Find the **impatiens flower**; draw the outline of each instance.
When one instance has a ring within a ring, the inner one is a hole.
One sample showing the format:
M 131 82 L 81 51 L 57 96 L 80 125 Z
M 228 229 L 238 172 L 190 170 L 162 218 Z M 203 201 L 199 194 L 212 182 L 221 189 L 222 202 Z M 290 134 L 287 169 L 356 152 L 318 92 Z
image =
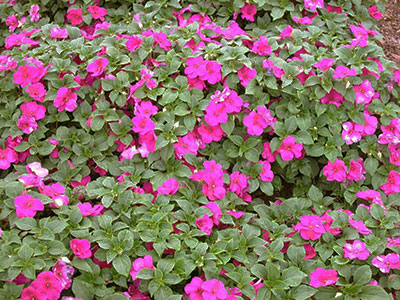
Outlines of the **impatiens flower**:
M 272 170 L 271 169 L 271 165 L 269 161 L 260 161 L 258 162 L 262 164 L 262 172 L 260 173 L 260 177 L 262 181 L 272 182 L 273 178 L 274 178 L 274 174 Z
M 17 70 L 13 75 L 14 81 L 15 84 L 19 84 L 23 88 L 30 83 L 36 80 L 38 76 L 38 71 L 36 67 L 30 65 L 27 65 L 23 66 L 19 66 Z
M 389 273 L 391 268 L 392 269 L 400 269 L 400 259 L 399 254 L 395 253 L 390 253 L 385 256 L 386 255 L 379 255 L 372 259 L 372 265 L 380 269 L 381 272 L 385 273 Z
M 150 117 L 151 116 L 157 113 L 158 109 L 157 107 L 153 105 L 150 101 L 143 101 L 139 103 L 141 104 L 137 104 L 134 111 L 135 115 L 142 115 Z
M 42 167 L 40 162 L 33 162 L 26 165 L 26 169 L 27 169 L 29 173 L 33 173 L 37 176 L 41 178 L 42 178 L 46 177 L 49 173 L 47 169 Z
M 33 99 L 40 102 L 43 102 L 46 94 L 46 90 L 43 84 L 41 83 L 33 83 L 35 84 L 30 84 L 26 90 Z
M 351 160 L 350 165 L 348 172 L 347 179 L 357 181 L 365 179 L 365 177 L 366 176 L 362 175 L 366 173 L 365 167 L 364 169 L 363 159 L 359 157 L 358 161 Z
M 211 103 L 206 107 L 205 111 L 206 113 L 204 118 L 207 123 L 211 126 L 216 126 L 222 123 L 226 123 L 228 121 L 228 117 L 226 109 L 226 105 L 223 103 Z
M 35 22 L 39 20 L 40 16 L 39 15 L 40 6 L 36 4 L 34 5 L 32 5 L 29 11 L 30 16 L 30 20 L 31 22 Z
M 104 206 L 100 204 L 94 205 L 92 208 L 92 204 L 88 202 L 83 202 L 85 203 L 81 203 L 77 204 L 77 206 L 81 213 L 83 217 L 100 215 L 102 214 L 104 210 Z
M 207 208 L 213 213 L 212 218 L 215 225 L 219 225 L 219 220 L 222 216 L 222 213 L 220 208 L 216 202 L 208 202 L 206 205 Z
M 24 132 L 24 133 L 29 134 L 36 130 L 38 126 L 34 117 L 30 116 L 23 115 L 18 119 L 17 126 L 18 128 Z
M 238 71 L 238 76 L 241 84 L 245 87 L 247 87 L 248 83 L 254 78 L 257 76 L 257 73 L 255 69 L 250 69 L 245 66 L 245 65 L 240 69 Z
M 13 163 L 17 161 L 18 159 L 18 155 L 15 151 L 14 149 L 6 147 L 7 148 L 3 149 L 0 147 L 0 170 L 7 170 L 11 165 L 11 163 Z
M 295 138 L 292 136 L 288 136 L 283 140 L 281 145 L 280 146 L 276 151 L 280 154 L 283 161 L 289 161 L 293 159 L 295 157 L 299 159 L 302 155 L 303 145 L 299 143 L 295 143 Z
M 187 58 L 186 62 L 187 66 L 184 71 L 188 78 L 192 78 L 193 79 L 205 72 L 205 64 L 204 60 L 202 56 L 197 56 L 199 57 L 193 57 Z
M 369 257 L 370 253 L 366 248 L 366 246 L 364 242 L 357 240 L 355 240 L 352 244 L 348 243 L 346 243 L 343 247 L 344 253 L 344 257 L 351 259 L 354 259 L 365 260 Z
M 200 79 L 205 80 L 206 80 L 211 84 L 215 84 L 220 81 L 221 81 L 221 69 L 222 67 L 218 62 L 214 61 L 206 61 L 204 70 L 200 75 Z
M 50 37 L 52 38 L 61 39 L 68 38 L 68 33 L 66 29 L 60 29 L 59 27 L 55 27 L 50 30 Z
M 74 26 L 81 24 L 83 21 L 82 12 L 81 8 L 77 8 L 79 9 L 71 9 L 67 11 L 67 18 L 71 23 Z
M 59 299 L 61 292 L 63 288 L 57 277 L 55 276 L 53 272 L 49 271 L 45 271 L 47 272 L 42 272 L 38 275 L 37 279 L 33 282 L 31 286 L 32 286 L 38 290 L 43 294 L 45 294 L 48 300 L 55 300 Z
M 184 157 L 185 152 L 186 153 L 192 153 L 196 155 L 199 148 L 199 145 L 193 133 L 189 133 L 183 137 L 178 137 L 178 142 L 174 144 L 174 146 L 175 152 L 178 158 Z
M 136 278 L 136 276 L 139 272 L 139 271 L 145 268 L 148 268 L 154 270 L 153 260 L 151 255 L 147 255 L 142 258 L 137 258 L 134 262 L 133 260 L 132 266 L 130 272 L 130 274 L 133 280 L 137 279 Z
M 338 159 L 337 158 L 333 164 L 329 160 L 328 163 L 323 169 L 323 174 L 327 177 L 327 181 L 334 181 L 341 182 L 345 180 L 347 175 L 347 168 L 344 162 Z
M 384 194 L 388 195 L 400 192 L 400 174 L 393 170 L 391 170 L 388 175 L 387 182 L 387 183 L 379 187 L 386 193 Z
M 296 231 L 300 232 L 301 237 L 305 240 L 317 240 L 322 234 L 326 232 L 321 219 L 318 215 L 304 215 L 306 216 L 301 216 L 300 221 L 295 227 Z
M 269 142 L 265 142 L 263 146 L 263 150 L 262 155 L 261 153 L 262 158 L 266 159 L 270 163 L 275 161 L 275 158 L 277 154 L 277 152 L 272 153 Z
M 153 33 L 153 38 L 156 44 L 158 44 L 160 47 L 161 48 L 167 51 L 170 50 L 171 46 L 171 42 L 168 40 L 168 36 L 164 33 L 163 32 Z
M 143 134 L 149 131 L 151 131 L 155 128 L 155 124 L 154 123 L 150 118 L 150 117 L 144 115 L 140 115 L 133 118 L 132 119 L 133 126 L 132 129 L 135 132 L 141 134 Z
M 203 295 L 203 299 L 208 300 L 222 300 L 227 299 L 228 295 L 228 294 L 223 283 L 220 281 L 216 279 L 211 279 L 213 280 L 209 280 L 202 283 Z
M 33 300 L 31 299 L 38 300 L 46 300 L 48 299 L 46 295 L 41 292 L 41 291 L 31 286 L 28 287 L 23 289 L 20 296 L 22 300 Z
M 337 106 L 337 107 L 341 107 L 340 106 L 344 100 L 344 98 L 340 93 L 333 89 L 323 97 L 320 100 L 321 103 L 329 104 L 333 104 Z
M 372 233 L 372 231 L 366 227 L 366 226 L 362 220 L 356 221 L 351 217 L 353 216 L 349 216 L 349 223 L 351 227 L 355 228 L 358 232 L 362 234 L 367 235 L 371 233 Z
M 382 13 L 377 9 L 376 5 L 374 5 L 369 8 L 368 7 L 368 11 L 371 17 L 378 20 L 382 18 Z
M 98 6 L 92 5 L 88 7 L 88 10 L 91 15 L 93 19 L 98 19 L 102 21 L 104 21 L 104 16 L 108 15 L 107 14 L 107 10 L 104 8 Z
M 220 141 L 221 139 L 225 134 L 220 125 L 214 126 L 207 126 L 202 122 L 200 127 L 197 128 L 198 134 L 200 135 L 201 139 L 205 144 L 209 144 L 213 141 Z
M 358 85 L 355 85 L 353 88 L 356 94 L 356 103 L 360 104 L 361 103 L 370 103 L 373 98 L 375 94 L 375 90 L 373 89 L 370 81 L 368 80 L 364 80 L 362 84 Z
M 257 9 L 255 5 L 250 4 L 246 3 L 240 10 L 242 19 L 248 20 L 249 21 L 254 22 L 254 16 L 257 12 Z
M 209 236 L 211 234 L 212 230 L 214 224 L 213 221 L 208 214 L 203 214 L 205 215 L 201 218 L 197 219 L 196 220 L 195 222 L 198 228 Z
M 99 76 L 105 71 L 108 64 L 108 59 L 106 58 L 98 58 L 88 65 L 86 69 L 88 71 L 86 72 L 93 73 L 90 75 L 95 76 Z
M 59 89 L 58 89 L 56 98 L 54 100 L 54 106 L 58 108 L 58 112 L 61 112 L 65 110 L 71 112 L 75 110 L 77 106 L 77 94 L 72 91 L 74 90 L 63 87 Z
M 258 41 L 254 42 L 252 49 L 252 52 L 254 52 L 262 56 L 269 55 L 272 53 L 272 49 L 270 45 L 268 43 L 267 37 L 265 36 L 260 36 Z
M 350 69 L 342 65 L 339 65 L 334 71 L 332 78 L 335 79 L 341 79 L 352 76 L 356 76 L 357 75 L 357 71 L 354 69 Z
M 25 116 L 32 117 L 36 120 L 39 120 L 44 118 L 45 117 L 46 107 L 41 105 L 39 105 L 35 102 L 24 102 L 20 107 L 20 108 Z
M 72 279 L 71 278 L 74 272 L 74 268 L 62 260 L 58 260 L 56 264 L 56 265 L 53 266 L 52 271 L 60 283 L 63 289 L 69 289 L 71 285 L 72 281 Z
M 199 277 L 193 277 L 190 283 L 186 285 L 184 289 L 185 293 L 189 295 L 189 299 L 192 300 L 202 300 L 204 299 L 202 295 L 203 294 L 202 283 L 203 285 L 203 280 Z
M 324 72 L 330 69 L 335 61 L 335 59 L 327 58 L 323 58 L 320 62 L 313 64 L 313 67 L 317 68 Z
M 311 244 L 304 244 L 303 246 L 305 250 L 306 254 L 304 258 L 304 260 L 306 260 L 314 258 L 316 255 L 317 254 L 315 250 Z
M 177 192 L 180 185 L 178 181 L 174 178 L 171 178 L 167 180 L 163 182 L 163 183 L 157 190 L 158 193 L 160 194 L 169 195 L 173 195 Z
M 72 239 L 70 242 L 70 247 L 76 256 L 82 259 L 88 258 L 92 256 L 92 253 L 90 249 L 90 242 L 86 239 Z
M 34 197 L 28 194 L 24 194 L 26 195 L 21 195 L 16 197 L 14 200 L 14 204 L 16 208 L 16 214 L 18 218 L 30 217 L 34 217 L 36 215 L 37 211 L 41 211 L 44 210 L 44 206 L 41 200 Z
M 326 286 L 334 284 L 339 280 L 337 271 L 333 270 L 328 270 L 321 268 L 316 268 L 316 270 L 311 273 L 310 276 L 310 284 L 313 288 L 314 287 Z
M 248 178 L 249 177 L 244 174 L 243 174 L 238 171 L 234 171 L 230 176 L 230 191 L 239 195 L 248 187 L 248 183 L 247 182 Z
M 125 46 L 127 50 L 132 52 L 136 50 L 140 47 L 142 43 L 142 39 L 139 37 L 135 35 L 131 35 L 127 41 Z
M 263 130 L 267 127 L 267 123 L 262 116 L 262 115 L 254 111 L 253 111 L 243 119 L 243 124 L 247 127 L 247 131 L 249 135 L 256 135 L 260 136 L 265 131 Z
M 347 145 L 349 145 L 357 142 L 361 140 L 361 132 L 356 130 L 356 124 L 353 122 L 346 122 L 342 124 L 343 131 L 342 132 L 342 137 L 346 142 Z

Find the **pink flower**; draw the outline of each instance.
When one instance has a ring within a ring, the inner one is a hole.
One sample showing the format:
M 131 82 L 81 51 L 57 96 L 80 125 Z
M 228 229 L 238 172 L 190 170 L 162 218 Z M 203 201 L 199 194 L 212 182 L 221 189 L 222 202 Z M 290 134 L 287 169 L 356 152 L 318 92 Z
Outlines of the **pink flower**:
M 35 84 L 30 84 L 26 90 L 33 99 L 40 102 L 43 102 L 47 91 L 42 83 L 33 83 Z
M 364 242 L 357 240 L 352 243 L 353 244 L 346 243 L 343 247 L 344 253 L 344 257 L 351 259 L 354 259 L 365 260 L 369 257 L 370 253 L 366 248 L 366 246 Z
M 336 181 L 341 182 L 345 180 L 347 175 L 347 168 L 344 162 L 340 160 L 336 159 L 334 163 L 329 162 L 328 160 L 328 165 L 324 166 L 323 170 L 323 174 L 327 177 L 327 181 Z
M 248 183 L 247 182 L 248 178 L 249 177 L 244 174 L 243 174 L 238 171 L 234 171 L 230 176 L 230 191 L 239 195 L 248 187 Z
M 313 67 L 315 67 L 319 69 L 324 72 L 330 69 L 335 61 L 335 59 L 327 58 L 323 58 L 320 62 L 313 64 Z
M 28 287 L 23 289 L 20 296 L 22 300 L 33 300 L 31 299 L 38 300 L 48 300 L 47 296 L 37 289 L 32 286 L 30 286 Z
M 99 76 L 105 71 L 107 66 L 109 62 L 107 58 L 98 58 L 88 65 L 86 69 L 88 71 L 86 72 L 93 73 L 90 75 L 95 76 Z
M 206 61 L 204 71 L 200 74 L 199 75 L 201 80 L 206 80 L 211 84 L 215 84 L 220 81 L 221 81 L 221 66 L 218 62 L 214 61 Z
M 103 214 L 104 208 L 104 206 L 99 204 L 92 207 L 92 204 L 88 202 L 86 202 L 77 204 L 77 205 L 83 217 L 100 215 Z
M 135 106 L 135 110 L 134 111 L 135 115 L 142 115 L 150 117 L 158 112 L 158 108 L 155 106 L 149 101 L 143 101 L 141 102 Z
M 25 65 L 27 66 L 19 66 L 17 70 L 13 75 L 14 81 L 15 84 L 19 84 L 23 88 L 28 84 L 32 82 L 37 78 L 38 74 L 37 68 L 33 66 L 29 65 Z
M 209 280 L 202 283 L 203 295 L 202 295 L 204 300 L 222 300 L 227 299 L 228 295 L 228 294 L 223 283 L 220 281 L 216 279 L 211 279 L 213 280 Z
M 369 8 L 368 9 L 370 16 L 375 19 L 379 19 L 378 20 L 382 18 L 382 13 L 377 9 L 376 5 L 374 5 Z
M 285 38 L 292 38 L 292 33 L 294 28 L 289 25 L 284 29 L 283 29 L 280 35 L 281 38 L 278 40 L 283 40 Z
M 156 44 L 157 44 L 163 49 L 167 51 L 170 50 L 171 46 L 171 42 L 168 39 L 166 34 L 162 32 L 158 32 L 153 34 L 153 38 Z
M 272 52 L 271 46 L 268 43 L 267 37 L 265 36 L 260 36 L 258 41 L 254 42 L 252 49 L 252 52 L 254 52 L 262 56 L 266 55 L 270 55 Z
M 17 125 L 18 128 L 24 132 L 24 133 L 29 134 L 36 130 L 38 126 L 34 117 L 22 115 L 18 120 Z
M 318 268 L 310 274 L 310 285 L 313 287 L 327 286 L 333 284 L 334 284 L 339 280 L 338 276 L 337 271 L 333 270 L 326 270 L 322 268 Z
M 179 158 L 183 157 L 185 153 L 192 153 L 196 155 L 199 148 L 199 145 L 193 133 L 188 133 L 186 136 L 182 137 L 178 137 L 178 142 L 174 144 L 174 146 L 175 152 L 178 158 Z
M 149 131 L 151 131 L 155 128 L 155 124 L 154 123 L 150 118 L 150 117 L 144 115 L 140 115 L 133 118 L 132 119 L 133 126 L 132 129 L 135 132 L 141 134 L 143 134 Z
M 380 269 L 381 272 L 385 273 L 389 273 L 391 268 L 392 269 L 400 269 L 400 258 L 398 254 L 396 253 L 391 253 L 386 255 L 379 255 L 374 258 L 371 263 L 376 267 Z
M 9 16 L 8 16 L 5 22 L 8 27 L 9 25 L 9 30 L 13 33 L 18 26 L 18 22 L 17 17 L 16 15 L 11 15 Z
M 190 295 L 189 299 L 192 300 L 202 300 L 204 299 L 202 295 L 203 291 L 202 287 L 203 281 L 200 277 L 196 277 L 192 278 L 191 282 L 185 286 L 184 290 L 186 294 Z
M 257 9 L 255 5 L 250 4 L 246 3 L 240 10 L 242 19 L 248 20 L 249 21 L 254 22 L 254 16 L 257 12 Z
M 60 29 L 59 27 L 55 27 L 50 30 L 50 37 L 52 38 L 61 39 L 68 38 L 68 33 L 66 29 Z
M 346 122 L 342 124 L 343 131 L 342 132 L 342 137 L 346 142 L 347 145 L 349 145 L 357 142 L 361 140 L 361 132 L 357 131 L 356 128 L 356 124 L 353 122 Z
M 154 267 L 152 257 L 151 255 L 147 255 L 142 258 L 137 258 L 134 262 L 133 260 L 132 266 L 130 272 L 130 274 L 133 280 L 137 279 L 136 278 L 136 276 L 139 272 L 141 270 L 145 268 L 148 268 L 154 270 Z
M 32 284 L 32 286 L 46 296 L 48 300 L 55 300 L 59 299 L 61 292 L 63 288 L 57 277 L 55 276 L 53 272 L 49 271 L 47 271 L 39 274 L 37 278 Z
M 391 170 L 388 175 L 387 182 L 387 183 L 379 187 L 386 193 L 384 194 L 388 195 L 400 192 L 400 174 L 393 170 Z
M 88 7 L 88 10 L 91 15 L 93 19 L 101 19 L 99 20 L 104 21 L 104 18 L 107 14 L 107 10 L 104 8 L 98 6 L 92 5 Z
M 213 214 L 212 218 L 215 225 L 219 225 L 219 220 L 222 216 L 222 213 L 220 208 L 217 203 L 213 202 L 208 202 L 206 205 L 206 206 Z
M 14 200 L 14 204 L 16 208 L 16 214 L 18 218 L 30 217 L 34 217 L 36 215 L 37 211 L 41 211 L 44 210 L 44 206 L 40 199 L 35 198 L 28 194 L 23 195 L 17 196 Z
M 226 109 L 226 105 L 223 103 L 211 103 L 206 107 L 205 111 L 206 113 L 204 118 L 207 123 L 211 126 L 216 126 L 222 123 L 226 123 L 228 119 L 228 117 Z
M 263 150 L 262 155 L 261 153 L 262 158 L 266 159 L 270 163 L 275 161 L 275 158 L 277 154 L 277 152 L 272 153 L 269 142 L 265 142 L 263 146 Z
M 342 65 L 338 65 L 334 71 L 332 78 L 335 79 L 341 79 L 352 76 L 356 76 L 357 75 L 357 71 L 354 69 L 350 69 Z
M 36 4 L 37 5 L 32 5 L 29 11 L 30 17 L 31 17 L 30 20 L 31 22 L 35 22 L 39 20 L 40 16 L 39 15 L 40 6 Z
M 308 10 L 314 11 L 318 8 L 324 8 L 324 0 L 304 0 L 304 4 L 305 8 L 310 9 Z
M 260 161 L 258 162 L 262 164 L 262 172 L 260 173 L 260 177 L 262 181 L 271 182 L 272 182 L 273 178 L 274 178 L 274 174 L 271 169 L 271 165 L 270 162 L 266 161 Z
M 323 97 L 320 100 L 321 103 L 329 104 L 333 104 L 337 106 L 338 108 L 341 105 L 344 99 L 344 98 L 340 93 L 333 89 Z
M 259 136 L 263 134 L 264 130 L 267 126 L 267 123 L 262 116 L 262 115 L 254 111 L 253 111 L 243 119 L 243 124 L 247 127 L 247 131 L 249 135 L 257 135 Z
M 75 110 L 77 106 L 77 94 L 72 91 L 74 90 L 63 87 L 59 89 L 58 89 L 56 98 L 54 100 L 54 106 L 58 108 L 58 112 L 61 112 L 65 110 L 71 112 Z
M 88 258 L 92 256 L 92 253 L 90 249 L 90 242 L 86 239 L 72 239 L 70 242 L 70 247 L 76 256 L 82 259 L 84 259 Z
M 233 217 L 237 219 L 241 218 L 244 214 L 244 212 L 240 211 L 241 212 L 231 211 L 227 211 L 227 214 L 234 216 Z
M 215 126 L 207 126 L 202 122 L 200 127 L 196 128 L 202 140 L 205 144 L 209 144 L 213 141 L 220 141 L 221 139 L 225 134 L 219 124 Z
M 142 43 L 142 39 L 139 37 L 135 35 L 131 35 L 127 41 L 125 46 L 127 50 L 132 52 L 136 50 L 140 47 Z
M 347 177 L 348 180 L 352 180 L 357 181 L 365 179 L 365 177 L 366 176 L 362 175 L 366 173 L 365 167 L 364 169 L 363 159 L 359 157 L 358 161 L 351 160 L 350 165 Z
M 81 24 L 83 21 L 82 12 L 81 8 L 77 8 L 79 9 L 71 9 L 67 11 L 67 18 L 71 23 L 74 26 Z
M 321 237 L 322 234 L 326 232 L 321 219 L 318 215 L 304 215 L 306 216 L 301 216 L 300 221 L 300 223 L 296 223 L 295 230 L 300 233 L 301 237 L 305 240 L 316 240 Z
M 7 148 L 3 149 L 0 147 L 0 170 L 7 170 L 11 165 L 11 163 L 13 163 L 17 161 L 18 159 L 18 155 L 15 151 L 14 149 L 6 147 Z
M 362 234 L 367 235 L 371 233 L 372 233 L 372 231 L 366 227 L 366 226 L 362 220 L 356 221 L 351 217 L 353 216 L 349 216 L 349 223 L 351 227 L 355 228 L 358 232 Z
M 241 84 L 245 87 L 247 87 L 248 84 L 251 80 L 257 76 L 257 73 L 255 69 L 249 69 L 244 64 L 242 68 L 238 70 L 238 76 Z
M 22 111 L 24 116 L 31 117 L 32 117 L 36 120 L 39 120 L 44 118 L 45 117 L 46 107 L 41 105 L 39 105 L 35 102 L 24 102 L 20 107 L 20 108 Z
M 279 148 L 277 149 L 277 153 L 281 154 L 281 157 L 283 161 L 289 161 L 293 159 L 295 157 L 299 159 L 302 155 L 303 145 L 299 143 L 295 143 L 295 138 L 292 136 L 287 136 L 283 141 Z
M 374 89 L 373 89 L 370 81 L 365 79 L 363 83 L 359 85 L 355 85 L 353 88 L 356 93 L 356 98 L 355 100 L 357 104 L 363 103 L 367 103 L 371 102 L 375 94 L 375 93 Z
M 197 56 L 199 57 L 193 57 L 187 58 L 186 62 L 187 66 L 184 71 L 188 78 L 192 78 L 193 79 L 199 76 L 205 72 L 205 62 L 202 56 Z
M 167 180 L 163 182 L 163 183 L 159 188 L 158 186 L 157 192 L 160 194 L 169 195 L 173 195 L 177 192 L 180 185 L 178 181 L 174 178 L 171 178 Z
M 306 260 L 314 258 L 316 256 L 316 252 L 315 250 L 311 244 L 304 244 L 303 246 L 305 250 L 306 254 L 304 258 L 304 260 Z
M 198 228 L 209 236 L 211 234 L 212 230 L 214 224 L 212 220 L 209 216 L 208 214 L 203 214 L 205 215 L 201 218 L 197 219 L 196 220 L 195 222 Z

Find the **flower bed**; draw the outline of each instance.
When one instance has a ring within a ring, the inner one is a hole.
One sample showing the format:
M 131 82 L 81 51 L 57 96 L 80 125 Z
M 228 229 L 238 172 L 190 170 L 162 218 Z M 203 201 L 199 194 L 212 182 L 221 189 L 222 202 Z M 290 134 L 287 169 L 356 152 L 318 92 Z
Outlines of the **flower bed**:
M 400 129 L 399 108 L 400 72 L 375 43 L 381 37 L 376 26 L 384 7 L 382 2 L 367 0 L 272 0 L 90 1 L 4 1 L 0 2 L 0 43 L 3 47 L 0 59 L 0 299 L 108 299 L 203 300 L 266 299 L 396 299 L 396 290 L 400 288 L 400 236 L 399 232 L 400 180 Z

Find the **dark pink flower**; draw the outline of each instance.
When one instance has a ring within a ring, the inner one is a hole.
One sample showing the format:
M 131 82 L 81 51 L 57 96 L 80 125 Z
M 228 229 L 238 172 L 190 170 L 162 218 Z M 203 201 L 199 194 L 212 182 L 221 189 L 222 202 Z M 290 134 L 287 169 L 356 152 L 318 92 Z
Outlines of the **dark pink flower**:
M 158 193 L 160 194 L 169 195 L 173 195 L 177 192 L 180 185 L 178 181 L 174 178 L 171 178 L 167 180 L 163 182 L 163 183 L 157 190 Z
M 18 120 L 17 125 L 18 128 L 24 132 L 24 133 L 29 134 L 36 130 L 38 126 L 34 117 L 22 115 Z
M 58 112 L 61 112 L 65 110 L 71 112 L 75 110 L 77 106 L 77 94 L 72 91 L 74 90 L 63 87 L 59 89 L 58 89 L 56 98 L 54 100 L 54 106 L 58 108 Z
M 208 214 L 203 214 L 205 215 L 201 218 L 197 219 L 196 220 L 195 222 L 198 228 L 209 236 L 211 234 L 212 230 L 214 224 L 212 220 Z
M 82 259 L 88 258 L 92 256 L 92 253 L 90 249 L 90 242 L 86 239 L 75 239 L 77 238 L 70 240 L 70 247 L 76 256 Z
M 103 214 L 104 208 L 104 206 L 100 204 L 92 206 L 92 204 L 88 202 L 86 202 L 77 204 L 77 205 L 83 217 L 100 215 Z
M 191 297 L 188 299 L 193 300 L 203 300 L 203 299 L 202 295 L 203 291 L 202 287 L 203 281 L 200 277 L 193 277 L 190 283 L 186 285 L 184 289 L 185 293 L 189 295 Z
M 257 73 L 255 69 L 249 69 L 244 64 L 242 68 L 238 70 L 238 76 L 241 84 L 245 87 L 247 87 L 248 84 L 251 80 L 257 76 Z
M 374 5 L 369 8 L 368 9 L 370 16 L 375 19 L 379 19 L 378 20 L 382 18 L 382 13 L 377 9 L 376 5 Z
M 220 208 L 217 203 L 213 202 L 208 202 L 206 205 L 206 206 L 213 214 L 212 216 L 214 224 L 217 225 L 219 225 L 219 220 L 222 216 L 222 213 Z
M 265 36 L 260 36 L 258 41 L 254 42 L 252 49 L 252 52 L 254 52 L 262 56 L 269 55 L 272 53 L 272 49 L 270 45 L 268 43 L 267 37 Z
M 223 283 L 220 281 L 216 279 L 211 279 L 213 280 L 209 280 L 202 283 L 203 294 L 202 295 L 204 300 L 223 300 L 227 299 L 228 295 L 228 294 Z
M 88 7 L 88 10 L 91 15 L 93 19 L 98 19 L 102 21 L 104 21 L 104 18 L 107 14 L 107 10 L 105 8 L 94 5 L 92 5 Z
M 333 164 L 329 160 L 328 163 L 323 169 L 323 174 L 327 177 L 327 181 L 336 181 L 341 182 L 345 180 L 347 175 L 347 168 L 344 162 L 338 159 L 337 158 Z
M 27 65 L 23 66 L 19 66 L 17 70 L 13 75 L 14 81 L 15 84 L 19 84 L 23 88 L 30 83 L 34 81 L 37 77 L 39 75 L 36 67 L 30 65 Z
M 302 155 L 303 145 L 295 142 L 295 138 L 292 136 L 288 136 L 283 140 L 281 146 L 277 149 L 277 153 L 281 154 L 281 157 L 283 161 L 289 161 L 293 159 L 295 157 L 299 159 Z
M 8 169 L 11 165 L 11 163 L 13 163 L 17 161 L 18 159 L 18 155 L 15 151 L 14 149 L 6 147 L 7 148 L 3 149 L 0 146 L 0 170 L 4 170 Z
M 107 58 L 98 58 L 88 65 L 86 69 L 88 71 L 86 72 L 93 73 L 90 75 L 95 76 L 99 76 L 105 71 L 107 66 L 109 62 Z
M 197 128 L 198 133 L 205 144 L 209 144 L 213 141 L 220 141 L 221 139 L 225 134 L 219 124 L 215 126 L 207 126 L 202 122 L 200 127 Z
M 53 266 L 52 271 L 60 283 L 63 289 L 69 289 L 71 285 L 72 281 L 72 279 L 71 278 L 75 270 L 72 266 L 68 265 L 63 261 L 62 260 L 58 260 L 56 264 L 56 265 Z
M 254 5 L 246 3 L 240 10 L 242 19 L 248 20 L 249 21 L 254 22 L 254 16 L 257 12 L 257 7 Z
M 21 297 L 22 300 L 48 300 L 47 296 L 37 289 L 32 286 L 30 286 L 28 287 L 23 289 L 20 297 Z
M 42 272 L 38 275 L 36 280 L 32 283 L 32 286 L 36 288 L 35 289 L 39 290 L 41 294 L 45 294 L 48 300 L 58 300 L 60 296 L 61 292 L 63 288 L 57 277 L 55 276 L 53 272 L 49 271 L 45 271 L 47 272 Z
M 44 210 L 44 206 L 41 200 L 34 197 L 28 194 L 24 194 L 26 195 L 21 195 L 16 197 L 14 200 L 14 204 L 16 208 L 16 214 L 18 218 L 30 217 L 34 217 L 36 215 L 37 211 L 41 211 Z
M 338 276 L 337 271 L 333 270 L 326 270 L 322 268 L 318 268 L 310 274 L 310 284 L 313 288 L 314 287 L 326 286 L 334 284 L 339 280 Z
M 388 182 L 380 187 L 383 191 L 384 191 L 386 195 L 388 195 L 400 192 L 400 174 L 393 170 L 391 170 L 388 175 L 387 181 Z
M 136 278 L 137 273 L 144 268 L 148 268 L 154 270 L 154 267 L 152 257 L 151 255 L 147 255 L 142 258 L 137 258 L 134 262 L 133 260 L 132 266 L 130 272 L 130 274 L 133 280 L 137 279 Z
M 228 117 L 226 109 L 226 105 L 223 103 L 211 103 L 206 107 L 205 111 L 206 113 L 204 118 L 207 123 L 211 126 L 216 126 L 222 123 L 226 123 L 228 119 Z
M 156 44 L 158 44 L 160 47 L 161 48 L 167 51 L 170 50 L 171 46 L 171 42 L 168 40 L 168 36 L 164 33 L 163 32 L 153 33 L 153 38 Z
M 74 26 L 81 24 L 83 21 L 82 12 L 81 8 L 77 8 L 79 9 L 71 9 L 67 11 L 67 18 L 71 23 Z
M 188 78 L 192 78 L 193 79 L 199 76 L 205 72 L 205 62 L 202 56 L 197 56 L 199 57 L 193 57 L 187 58 L 186 62 L 187 66 L 184 71 Z
M 313 67 L 315 67 L 319 69 L 324 72 L 330 69 L 335 61 L 335 59 L 327 58 L 323 58 L 320 62 L 313 64 Z
M 305 8 L 310 9 L 308 10 L 314 11 L 318 8 L 324 8 L 324 0 L 304 0 L 304 4 Z
M 316 255 L 317 254 L 315 250 L 311 244 L 304 244 L 303 246 L 305 250 L 306 254 L 304 258 L 304 260 L 306 260 L 314 258 Z
M 155 124 L 154 123 L 150 118 L 149 116 L 141 115 L 132 118 L 132 121 L 133 125 L 132 130 L 137 133 L 142 134 L 147 133 L 145 132 L 151 131 L 155 128 Z
M 127 41 L 125 46 L 127 50 L 132 52 L 136 50 L 140 47 L 142 43 L 142 39 L 139 37 L 135 35 L 131 35 Z
M 350 69 L 342 65 L 338 65 L 334 71 L 332 78 L 335 79 L 341 79 L 352 76 L 356 76 L 357 75 L 357 71 L 354 69 Z
M 202 73 L 200 74 L 199 75 L 201 80 L 206 80 L 211 84 L 215 84 L 220 81 L 221 81 L 221 66 L 218 62 L 214 61 L 206 61 L 205 63 L 205 67 Z
M 41 105 L 39 105 L 35 102 L 24 102 L 20 107 L 20 108 L 25 116 L 29 117 L 33 117 L 36 120 L 44 119 L 46 111 L 46 107 Z
M 295 227 L 296 231 L 300 232 L 301 237 L 305 240 L 317 240 L 322 234 L 326 232 L 326 231 L 322 223 L 321 217 L 317 215 L 304 215 L 306 216 L 301 216 L 300 221 Z
M 351 160 L 350 165 L 348 172 L 347 179 L 357 181 L 365 179 L 365 177 L 363 174 L 367 173 L 364 167 L 363 159 L 359 157 L 358 161 Z
M 333 89 L 323 97 L 320 100 L 321 103 L 329 104 L 333 104 L 337 106 L 337 107 L 341 107 L 340 106 L 345 99 L 344 98 L 340 93 Z
M 271 165 L 269 161 L 260 161 L 258 162 L 262 164 L 262 172 L 260 173 L 260 177 L 262 181 L 272 182 L 273 178 L 274 178 L 274 174 L 271 169 Z
M 40 102 L 43 102 L 47 91 L 42 83 L 33 83 L 35 84 L 30 84 L 26 90 L 33 99 Z

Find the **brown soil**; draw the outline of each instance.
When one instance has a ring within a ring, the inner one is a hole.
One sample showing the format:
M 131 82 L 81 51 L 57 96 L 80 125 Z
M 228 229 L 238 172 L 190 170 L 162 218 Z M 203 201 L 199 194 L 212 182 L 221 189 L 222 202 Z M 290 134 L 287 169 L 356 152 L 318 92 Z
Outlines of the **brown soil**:
M 379 24 L 380 32 L 384 37 L 380 42 L 383 49 L 388 59 L 394 61 L 400 68 L 400 0 L 388 0 L 385 4 L 386 10 Z

